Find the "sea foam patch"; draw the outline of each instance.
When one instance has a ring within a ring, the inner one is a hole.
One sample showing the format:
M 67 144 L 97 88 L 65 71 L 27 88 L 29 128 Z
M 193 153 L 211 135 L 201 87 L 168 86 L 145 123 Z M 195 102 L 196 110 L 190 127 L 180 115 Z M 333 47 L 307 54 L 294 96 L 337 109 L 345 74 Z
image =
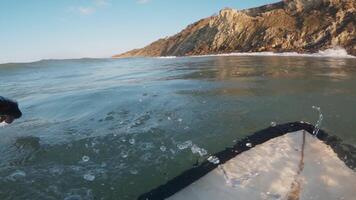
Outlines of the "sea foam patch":
M 3 126 L 9 125 L 5 122 L 1 122 L 0 125 L 0 127 L 5 127 Z
M 309 54 L 305 53 L 289 52 L 278 53 L 272 52 L 247 52 L 241 53 L 235 52 L 237 53 L 217 54 L 206 55 L 188 56 L 191 57 L 200 57 L 221 56 L 282 56 L 289 57 L 287 56 L 298 57 L 321 57 L 342 58 L 356 58 L 356 57 L 348 54 L 346 50 L 340 47 L 334 47 L 336 48 L 327 49 L 322 51 L 321 49 L 318 53 L 313 53 Z

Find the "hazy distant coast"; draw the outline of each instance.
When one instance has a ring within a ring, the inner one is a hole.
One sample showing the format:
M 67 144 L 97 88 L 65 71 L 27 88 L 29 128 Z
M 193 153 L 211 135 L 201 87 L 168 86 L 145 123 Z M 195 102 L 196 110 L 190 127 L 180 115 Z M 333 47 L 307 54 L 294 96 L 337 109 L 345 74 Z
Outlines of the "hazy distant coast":
M 129 57 L 183 56 L 221 54 L 236 52 L 283 52 L 316 53 L 320 51 L 336 47 L 344 48 L 348 54 L 356 56 L 356 12 L 356 5 L 353 0 L 285 0 L 280 2 L 259 7 L 239 11 L 234 9 L 227 8 L 222 10 L 216 15 L 208 17 L 190 25 L 179 33 L 173 36 L 158 40 L 147 46 L 141 49 L 135 49 L 122 54 L 114 55 L 113 58 Z

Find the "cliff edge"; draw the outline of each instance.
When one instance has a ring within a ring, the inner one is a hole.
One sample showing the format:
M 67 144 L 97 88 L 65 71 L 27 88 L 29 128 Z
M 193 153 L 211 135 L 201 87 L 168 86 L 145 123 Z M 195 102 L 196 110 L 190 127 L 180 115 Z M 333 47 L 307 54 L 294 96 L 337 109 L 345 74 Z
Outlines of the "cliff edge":
M 284 1 L 255 8 L 240 10 L 228 8 L 222 10 L 216 15 L 205 18 L 190 25 L 176 35 L 162 39 L 160 39 L 141 49 L 135 49 L 122 54 L 114 55 L 113 58 L 130 57 L 178 56 L 200 55 L 226 53 L 235 52 L 261 52 L 265 51 L 280 52 L 290 52 L 311 53 L 330 48 L 337 47 L 345 48 L 348 53 L 356 56 L 356 0 L 284 0 Z

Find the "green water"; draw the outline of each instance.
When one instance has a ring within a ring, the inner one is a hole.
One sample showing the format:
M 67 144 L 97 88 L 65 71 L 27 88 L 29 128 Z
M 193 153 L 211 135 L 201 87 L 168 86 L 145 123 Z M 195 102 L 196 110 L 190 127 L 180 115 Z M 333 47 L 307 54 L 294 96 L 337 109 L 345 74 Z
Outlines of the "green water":
M 270 126 L 271 122 L 282 123 L 294 121 L 304 121 L 315 123 L 319 114 L 311 106 L 320 106 L 324 117 L 321 128 L 331 134 L 339 137 L 346 143 L 356 146 L 356 59 L 347 58 L 288 57 L 245 56 L 176 58 L 170 59 L 146 58 L 112 60 L 108 59 L 55 60 L 24 64 L 0 64 L 0 95 L 17 99 L 24 114 L 22 118 L 10 126 L 0 127 L 0 199 L 134 199 L 139 195 L 167 181 L 207 157 L 192 153 L 190 149 L 181 150 L 176 146 L 189 140 L 210 154 L 233 145 L 234 141 L 261 129 Z

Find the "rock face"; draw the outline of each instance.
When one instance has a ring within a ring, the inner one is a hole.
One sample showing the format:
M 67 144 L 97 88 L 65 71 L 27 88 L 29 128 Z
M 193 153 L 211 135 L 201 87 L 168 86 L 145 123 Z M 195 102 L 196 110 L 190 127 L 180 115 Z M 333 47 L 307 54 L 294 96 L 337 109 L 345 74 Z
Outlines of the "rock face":
M 299 52 L 311 53 L 335 47 L 341 47 L 346 49 L 349 54 L 356 55 L 356 0 L 285 0 L 280 2 L 259 7 L 243 10 L 238 10 L 227 8 L 222 10 L 216 15 L 208 17 L 192 24 L 176 35 L 159 40 L 141 49 L 135 49 L 125 53 L 113 56 L 114 57 L 176 56 L 199 55 L 238 52 L 260 52 L 264 51 L 283 52 L 288 52 L 292 51 Z

